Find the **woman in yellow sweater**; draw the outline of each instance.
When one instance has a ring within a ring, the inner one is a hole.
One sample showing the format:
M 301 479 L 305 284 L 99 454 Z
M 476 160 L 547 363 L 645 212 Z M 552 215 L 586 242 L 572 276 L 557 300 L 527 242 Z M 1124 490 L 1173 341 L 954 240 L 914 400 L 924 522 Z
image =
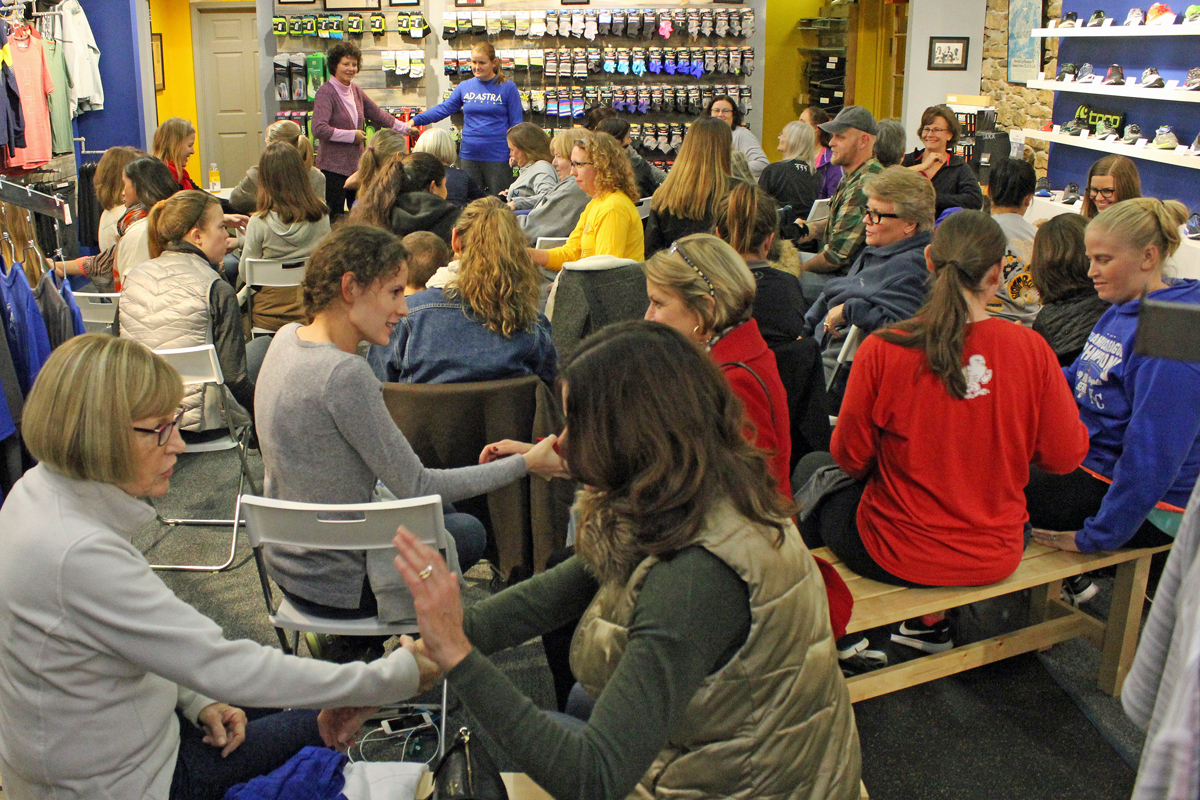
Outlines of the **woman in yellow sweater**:
M 608 134 L 582 130 L 571 152 L 571 172 L 580 188 L 591 198 L 565 245 L 549 250 L 531 249 L 531 256 L 537 265 L 557 271 L 566 263 L 597 255 L 607 255 L 639 261 L 644 261 L 643 226 L 635 204 L 640 195 L 629 159 L 617 141 Z

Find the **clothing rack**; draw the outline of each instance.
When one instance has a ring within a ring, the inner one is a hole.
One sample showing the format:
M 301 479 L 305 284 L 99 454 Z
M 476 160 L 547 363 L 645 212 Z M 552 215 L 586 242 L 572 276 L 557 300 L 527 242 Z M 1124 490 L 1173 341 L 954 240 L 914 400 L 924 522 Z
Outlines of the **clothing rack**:
M 80 151 L 80 155 L 86 156 L 87 155 L 104 155 L 105 151 L 91 151 L 86 149 L 86 137 L 73 137 L 73 142 L 79 142 L 81 147 Z
M 70 208 L 62 198 L 56 195 L 50 195 L 34 190 L 28 186 L 12 182 L 0 176 L 0 200 L 43 215 L 49 216 L 67 225 L 71 225 L 71 217 Z

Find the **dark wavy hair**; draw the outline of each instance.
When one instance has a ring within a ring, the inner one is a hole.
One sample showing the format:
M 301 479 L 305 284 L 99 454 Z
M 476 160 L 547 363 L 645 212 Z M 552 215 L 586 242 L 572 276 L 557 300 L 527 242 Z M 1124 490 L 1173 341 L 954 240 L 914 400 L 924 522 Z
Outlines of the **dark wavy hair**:
M 348 41 L 342 41 L 329 48 L 326 54 L 326 62 L 329 73 L 331 77 L 343 58 L 350 57 L 354 59 L 361 70 L 362 62 L 362 54 L 360 49 L 354 44 Z
M 356 224 L 370 225 L 390 230 L 392 211 L 401 195 L 411 192 L 427 192 L 431 183 L 441 184 L 446 178 L 445 166 L 432 154 L 423 152 L 410 153 L 403 161 L 393 161 L 384 165 L 370 184 L 362 193 L 349 214 L 349 221 Z
M 124 173 L 131 183 L 139 202 L 148 211 L 157 203 L 170 197 L 181 190 L 179 183 L 175 180 L 166 164 L 159 159 L 151 156 L 144 156 L 131 161 L 125 168 Z
M 321 241 L 310 257 L 302 285 L 304 308 L 309 321 L 326 308 L 341 294 L 342 277 L 349 272 L 358 286 L 365 288 L 377 281 L 390 279 L 403 269 L 407 262 L 408 254 L 400 239 L 389 231 L 372 226 L 347 223 L 339 225 Z
M 639 320 L 613 324 L 584 340 L 562 366 L 559 378 L 567 388 L 567 431 L 564 452 L 574 476 L 588 487 L 577 498 L 579 531 L 576 548 L 587 567 L 601 582 L 624 581 L 644 557 L 672 553 L 690 545 L 701 532 L 707 516 L 720 505 L 727 502 L 746 520 L 777 531 L 781 543 L 793 509 L 768 472 L 764 454 L 746 439 L 744 409 L 713 360 L 667 325 Z

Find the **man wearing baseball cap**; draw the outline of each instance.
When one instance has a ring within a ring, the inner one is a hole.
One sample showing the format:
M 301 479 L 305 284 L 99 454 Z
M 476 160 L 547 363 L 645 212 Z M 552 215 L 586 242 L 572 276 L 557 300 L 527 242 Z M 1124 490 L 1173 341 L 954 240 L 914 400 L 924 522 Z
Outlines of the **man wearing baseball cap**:
M 868 178 L 884 169 L 872 153 L 879 126 L 872 114 L 861 106 L 846 106 L 833 119 L 820 125 L 821 129 L 831 134 L 832 163 L 843 168 L 843 177 L 831 200 L 828 219 L 810 224 L 807 239 L 823 235 L 824 246 L 815 256 L 803 263 L 802 288 L 808 304 L 815 302 L 829 279 L 846 273 L 865 244 L 865 216 L 868 202 L 862 188 Z

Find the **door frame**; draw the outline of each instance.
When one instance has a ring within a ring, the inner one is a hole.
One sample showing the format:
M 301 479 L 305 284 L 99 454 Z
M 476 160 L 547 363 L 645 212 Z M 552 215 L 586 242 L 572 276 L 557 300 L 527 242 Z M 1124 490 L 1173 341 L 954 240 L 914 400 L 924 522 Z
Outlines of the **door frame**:
M 201 116 L 209 91 L 209 83 L 201 79 L 198 59 L 201 52 L 200 15 L 206 11 L 249 11 L 255 14 L 257 19 L 257 8 L 254 0 L 232 0 L 228 2 L 221 0 L 193 0 L 190 4 L 190 15 L 193 62 L 196 90 L 198 149 L 201 186 L 207 188 L 207 164 L 212 162 L 212 154 L 215 150 L 215 142 L 213 130 Z M 256 46 L 261 47 L 256 33 L 255 40 Z M 259 97 L 260 93 L 256 87 L 255 96 Z

